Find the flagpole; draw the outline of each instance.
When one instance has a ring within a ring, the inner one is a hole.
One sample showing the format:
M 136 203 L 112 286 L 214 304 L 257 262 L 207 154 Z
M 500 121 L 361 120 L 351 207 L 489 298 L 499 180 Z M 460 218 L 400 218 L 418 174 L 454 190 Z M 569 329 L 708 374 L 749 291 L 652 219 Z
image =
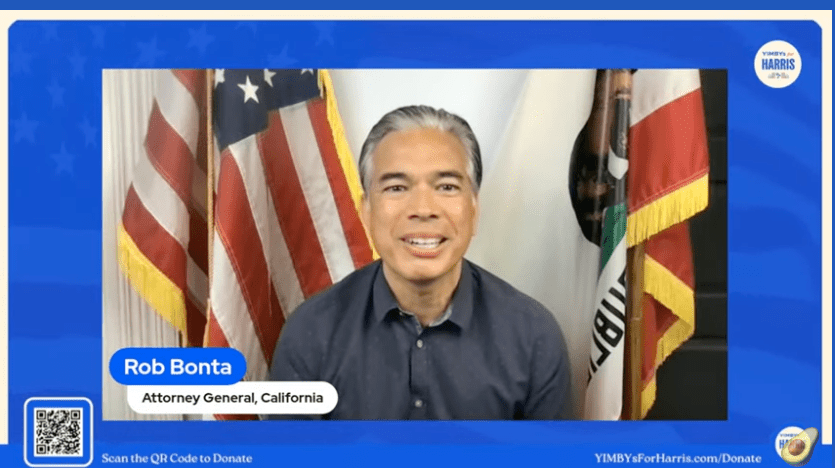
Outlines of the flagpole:
M 645 254 L 644 244 L 642 243 L 627 249 L 627 264 L 626 268 L 627 284 L 626 319 L 623 380 L 623 405 L 621 419 L 630 420 L 638 420 L 642 418 L 641 408 L 643 341 L 642 337 L 643 331 L 644 266 Z M 625 70 L 621 70 L 618 75 L 618 89 L 628 89 L 631 100 L 632 90 L 632 72 Z M 627 212 L 627 223 L 629 222 Z
M 643 321 L 643 288 L 644 264 L 645 254 L 644 243 L 641 243 L 627 250 L 627 283 L 628 287 L 627 298 L 627 318 L 624 367 L 624 388 L 623 392 L 624 402 L 622 420 L 641 420 L 641 399 L 642 381 L 641 376 L 643 341 L 642 337 Z
M 213 105 L 214 70 L 209 68 L 206 72 L 206 94 L 205 98 L 206 106 L 206 128 L 207 150 L 206 154 L 207 160 L 207 226 L 208 240 L 207 244 L 208 248 L 208 279 L 209 293 L 206 299 L 206 324 L 204 330 L 203 347 L 208 346 L 209 342 L 210 323 L 212 306 L 211 305 L 211 288 L 213 276 L 213 253 L 214 219 L 214 143 L 212 123 L 213 119 L 212 113 Z

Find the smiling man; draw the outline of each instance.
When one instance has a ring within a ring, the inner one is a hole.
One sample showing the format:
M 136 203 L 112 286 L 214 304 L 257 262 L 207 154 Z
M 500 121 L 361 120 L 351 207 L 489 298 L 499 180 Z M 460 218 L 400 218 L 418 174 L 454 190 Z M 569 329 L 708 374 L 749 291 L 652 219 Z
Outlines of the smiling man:
M 569 410 L 569 361 L 562 332 L 553 316 L 539 303 L 463 257 L 476 230 L 478 219 L 478 189 L 481 181 L 482 165 L 478 142 L 466 121 L 455 115 L 425 106 L 410 106 L 389 112 L 373 127 L 361 150 L 359 166 L 363 187 L 362 217 L 381 258 L 305 302 L 287 320 L 274 355 L 270 379 L 278 381 L 330 381 L 340 396 L 336 408 L 325 419 L 561 419 Z

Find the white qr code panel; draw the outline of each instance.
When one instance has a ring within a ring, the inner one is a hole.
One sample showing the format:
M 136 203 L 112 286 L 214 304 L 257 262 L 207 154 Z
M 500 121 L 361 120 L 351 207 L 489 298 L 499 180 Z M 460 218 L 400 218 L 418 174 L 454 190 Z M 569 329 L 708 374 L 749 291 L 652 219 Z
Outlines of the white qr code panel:
M 82 456 L 83 438 L 83 408 L 34 408 L 35 416 L 33 432 L 34 457 L 51 457 Z
M 76 467 L 81 468 L 89 466 L 93 460 L 93 442 L 94 408 L 91 401 L 84 397 L 31 397 L 25 401 L 23 409 L 23 458 L 26 465 L 35 468 L 43 468 L 52 467 L 61 468 Z

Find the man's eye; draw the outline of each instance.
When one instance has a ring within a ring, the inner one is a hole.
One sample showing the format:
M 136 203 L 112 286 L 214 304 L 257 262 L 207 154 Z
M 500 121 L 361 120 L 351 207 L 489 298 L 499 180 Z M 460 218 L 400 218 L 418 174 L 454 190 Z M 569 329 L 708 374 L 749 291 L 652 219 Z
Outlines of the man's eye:
M 453 192 L 459 190 L 458 186 L 454 184 L 442 184 L 439 186 L 439 190 L 446 192 Z
M 388 186 L 383 189 L 384 192 L 400 192 L 405 191 L 406 187 L 402 185 L 391 185 L 393 186 Z

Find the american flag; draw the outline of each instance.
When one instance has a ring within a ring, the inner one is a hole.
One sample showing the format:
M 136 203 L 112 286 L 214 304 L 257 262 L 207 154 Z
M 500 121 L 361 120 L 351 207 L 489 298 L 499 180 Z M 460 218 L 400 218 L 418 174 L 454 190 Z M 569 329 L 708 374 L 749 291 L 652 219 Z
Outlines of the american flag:
M 332 127 L 328 120 L 327 103 L 321 96 L 318 71 L 313 70 L 217 70 L 215 74 L 214 127 L 219 155 L 213 250 L 212 310 L 208 335 L 208 346 L 231 346 L 241 351 L 247 359 L 247 378 L 257 380 L 267 377 L 273 352 L 284 318 L 306 298 L 337 281 L 372 259 L 372 253 L 335 145 Z
M 193 346 L 202 345 L 208 287 L 207 169 L 207 141 L 205 119 L 206 83 L 205 72 L 193 70 L 169 70 L 157 72 L 157 79 L 145 142 L 145 153 L 135 166 L 133 181 L 128 191 L 119 232 L 119 263 L 133 286 L 156 311 L 182 332 L 185 342 Z
M 361 192 L 357 171 L 344 137 L 327 72 L 312 70 L 261 70 L 215 70 L 213 76 L 212 121 L 214 149 L 214 231 L 212 245 L 211 285 L 208 276 L 206 133 L 204 129 L 206 76 L 204 71 L 163 71 L 148 132 L 147 148 L 148 161 L 143 161 L 126 202 L 120 250 L 123 267 L 132 283 L 159 312 L 185 334 L 190 345 L 237 348 L 246 357 L 248 381 L 267 378 L 275 345 L 285 319 L 302 301 L 371 261 L 374 254 L 357 210 Z M 144 269 L 133 268 L 137 252 L 148 258 Z M 167 288 L 155 288 L 165 280 L 172 284 Z M 211 305 L 206 319 L 207 296 Z

